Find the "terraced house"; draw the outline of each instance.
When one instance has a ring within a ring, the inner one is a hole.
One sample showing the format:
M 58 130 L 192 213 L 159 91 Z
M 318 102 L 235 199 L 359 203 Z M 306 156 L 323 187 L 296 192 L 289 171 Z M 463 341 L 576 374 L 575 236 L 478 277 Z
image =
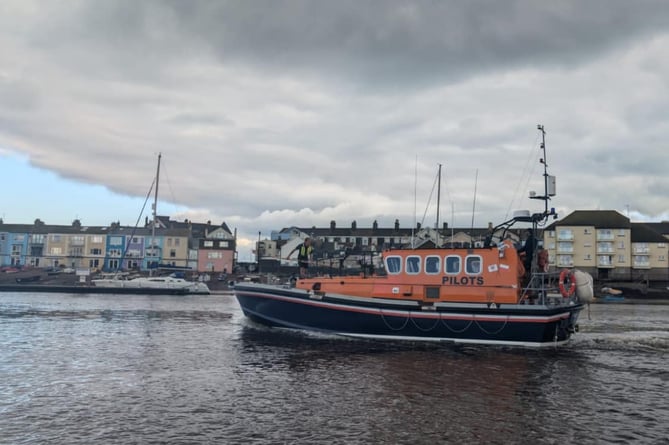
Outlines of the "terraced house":
M 93 271 L 144 270 L 161 266 L 201 272 L 222 272 L 226 266 L 230 271 L 236 258 L 236 240 L 225 224 L 217 226 L 187 222 L 179 223 L 162 216 L 156 230 L 146 227 L 126 227 L 114 222 L 108 226 L 84 226 L 77 219 L 70 226 L 48 225 L 38 219 L 34 224 L 6 224 L 0 219 L 0 266 L 65 267 L 75 269 L 87 269 Z M 203 246 L 203 254 L 215 252 L 216 261 L 199 260 L 198 246 Z M 206 239 L 216 239 L 215 249 L 207 249 Z

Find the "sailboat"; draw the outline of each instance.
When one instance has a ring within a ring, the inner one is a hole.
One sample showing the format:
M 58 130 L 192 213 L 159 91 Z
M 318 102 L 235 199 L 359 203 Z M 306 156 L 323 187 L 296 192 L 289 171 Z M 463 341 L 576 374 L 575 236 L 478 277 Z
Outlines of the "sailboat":
M 156 293 L 179 294 L 209 294 L 210 290 L 206 283 L 189 281 L 172 275 L 168 276 L 153 276 L 153 269 L 150 269 L 150 275 L 147 277 L 142 276 L 128 279 L 128 274 L 117 271 L 111 275 L 98 278 L 91 281 L 96 288 L 108 290 L 116 290 L 120 293 Z M 155 186 L 154 201 L 152 205 L 152 217 L 153 215 L 150 243 L 148 243 L 152 257 L 156 257 L 156 228 L 158 224 L 157 213 L 158 189 L 160 172 L 161 154 L 159 152 L 155 181 Z M 126 254 L 128 243 L 119 263 L 122 264 Z
M 555 195 L 553 177 L 547 173 L 544 128 L 539 125 L 543 137 L 544 193 L 542 197 L 531 193 L 529 198 L 540 199 L 546 202 L 544 211 L 532 214 L 528 211 L 517 212 L 511 220 L 499 224 L 492 233 L 502 233 L 499 239 L 481 246 L 389 249 L 382 254 L 383 271 L 352 276 L 321 276 L 296 280 L 284 285 L 269 285 L 243 282 L 234 284 L 234 292 L 244 314 L 253 321 L 267 326 L 326 333 L 347 337 L 400 341 L 447 342 L 527 347 L 551 347 L 566 343 L 578 329 L 578 318 L 586 303 L 593 299 L 592 280 L 587 273 L 565 269 L 549 271 L 547 258 L 534 242 L 529 254 L 533 260 L 529 270 L 511 238 L 506 236 L 510 227 L 520 223 L 529 224 L 531 233 L 536 234 L 538 227 L 557 215 L 554 208 L 548 208 L 548 200 Z

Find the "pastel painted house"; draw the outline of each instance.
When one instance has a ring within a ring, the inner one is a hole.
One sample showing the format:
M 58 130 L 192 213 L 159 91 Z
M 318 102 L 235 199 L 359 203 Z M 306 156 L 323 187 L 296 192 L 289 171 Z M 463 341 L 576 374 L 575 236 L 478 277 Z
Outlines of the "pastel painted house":
M 4 232 L 0 232 L 0 265 L 5 266 L 18 266 L 26 264 L 26 255 L 29 237 L 27 233 Z
M 227 230 L 227 226 L 220 226 L 210 231 L 206 231 L 205 238 L 198 240 L 198 255 L 197 268 L 198 272 L 209 272 L 211 273 L 232 272 L 235 258 L 236 243 L 233 235 Z

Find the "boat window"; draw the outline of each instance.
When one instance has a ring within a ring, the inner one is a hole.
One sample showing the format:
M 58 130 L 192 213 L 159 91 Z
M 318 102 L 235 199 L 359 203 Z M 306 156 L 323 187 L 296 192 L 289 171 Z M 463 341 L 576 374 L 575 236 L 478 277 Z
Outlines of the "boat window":
M 461 266 L 461 261 L 460 257 L 455 255 L 445 257 L 445 272 L 448 274 L 459 274 Z
M 388 274 L 399 274 L 401 271 L 401 257 L 397 256 L 390 256 L 392 257 L 387 257 L 385 261 L 386 263 L 386 269 Z
M 425 272 L 428 274 L 436 274 L 440 273 L 441 268 L 440 266 L 441 258 L 437 256 L 428 256 L 425 260 Z
M 481 273 L 481 256 L 467 256 L 465 261 L 466 263 L 466 273 L 469 274 L 476 275 Z
M 419 256 L 408 256 L 406 259 L 406 273 L 409 274 L 416 274 L 420 273 L 420 269 L 421 259 Z

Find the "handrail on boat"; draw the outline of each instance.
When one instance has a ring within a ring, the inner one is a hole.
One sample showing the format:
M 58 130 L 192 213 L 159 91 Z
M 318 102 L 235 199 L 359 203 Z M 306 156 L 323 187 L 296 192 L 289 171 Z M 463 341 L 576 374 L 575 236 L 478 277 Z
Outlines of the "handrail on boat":
M 553 272 L 533 272 L 527 284 L 522 287 L 519 299 L 519 304 L 528 301 L 532 301 L 538 304 L 543 305 L 549 303 L 549 296 L 559 295 L 562 300 L 569 301 L 576 296 L 565 297 L 560 293 L 559 282 L 560 271 Z

